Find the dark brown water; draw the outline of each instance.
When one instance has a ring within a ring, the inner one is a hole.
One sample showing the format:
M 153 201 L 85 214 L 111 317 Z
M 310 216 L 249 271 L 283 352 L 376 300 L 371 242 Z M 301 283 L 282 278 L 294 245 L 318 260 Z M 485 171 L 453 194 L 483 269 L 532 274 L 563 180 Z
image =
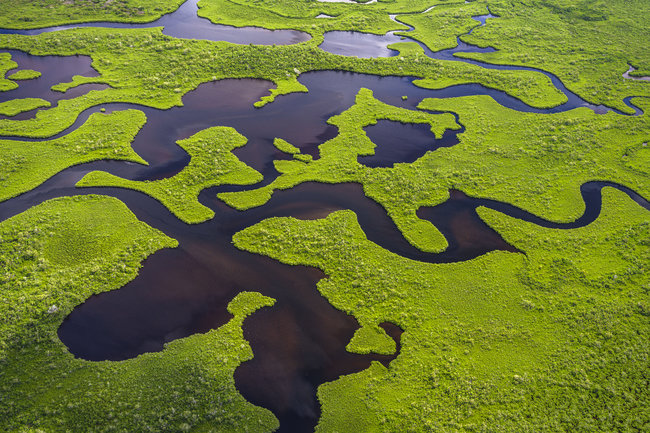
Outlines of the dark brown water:
M 431 130 L 431 126 L 427 124 L 419 124 L 403 123 L 387 120 L 379 120 L 376 124 L 364 128 L 366 134 L 371 141 L 376 144 L 374 155 L 358 157 L 359 163 L 371 167 L 391 167 L 396 163 L 411 163 L 422 157 L 427 152 L 443 147 L 449 147 L 459 143 L 457 136 L 465 130 L 447 130 L 440 139 L 437 139 Z

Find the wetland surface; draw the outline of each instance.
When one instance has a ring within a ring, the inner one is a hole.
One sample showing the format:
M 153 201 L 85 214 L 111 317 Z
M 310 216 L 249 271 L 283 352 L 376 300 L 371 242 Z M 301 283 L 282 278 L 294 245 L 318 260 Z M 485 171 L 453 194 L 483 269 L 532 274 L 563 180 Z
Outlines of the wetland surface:
M 506 203 L 471 197 L 452 189 L 449 200 L 439 206 L 419 208 L 417 216 L 434 224 L 446 238 L 450 247 L 440 254 L 426 253 L 410 245 L 380 205 L 365 196 L 360 184 L 348 183 L 333 185 L 306 183 L 289 190 L 276 192 L 266 205 L 242 212 L 232 209 L 216 198 L 218 192 L 243 190 L 271 183 L 278 175 L 272 161 L 290 158 L 273 147 L 273 139 L 282 138 L 318 160 L 318 146 L 337 135 L 338 129 L 325 121 L 351 107 L 360 88 L 371 89 L 379 101 L 414 110 L 424 97 L 447 98 L 471 95 L 488 95 L 505 107 L 527 112 L 554 113 L 586 106 L 601 114 L 611 109 L 590 104 L 567 89 L 555 75 L 542 71 L 569 100 L 563 105 L 549 109 L 533 108 L 503 92 L 475 84 L 458 85 L 439 90 L 417 88 L 410 77 L 383 77 L 347 72 L 325 71 L 304 73 L 298 79 L 310 92 L 282 96 L 263 108 L 253 108 L 253 103 L 268 94 L 272 83 L 262 80 L 224 80 L 203 84 L 183 97 L 183 106 L 162 110 L 131 104 L 103 104 L 82 112 L 74 124 L 54 137 L 64 136 L 80 127 L 92 113 L 135 108 L 144 112 L 148 121 L 133 141 L 133 148 L 150 166 L 112 161 L 83 164 L 64 170 L 33 190 L 0 204 L 0 219 L 6 219 L 53 197 L 94 193 L 111 195 L 123 200 L 138 218 L 179 241 L 179 248 L 161 251 L 145 261 L 139 276 L 123 288 L 91 297 L 72 312 L 58 329 L 61 340 L 76 357 L 94 361 L 130 359 L 142 353 L 159 351 L 170 341 L 217 328 L 231 319 L 225 305 L 241 290 L 256 290 L 277 300 L 276 307 L 258 312 L 244 323 L 245 338 L 251 343 L 255 358 L 239 366 L 235 375 L 237 387 L 247 400 L 272 410 L 280 421 L 280 432 L 312 432 L 321 411 L 315 393 L 319 385 L 367 368 L 374 359 L 386 364 L 398 355 L 401 330 L 390 322 L 383 325 L 399 346 L 395 355 L 357 355 L 344 350 L 359 325 L 354 318 L 334 308 L 316 289 L 317 281 L 329 277 L 316 268 L 284 265 L 270 258 L 239 250 L 232 243 L 232 235 L 269 217 L 290 216 L 302 219 L 318 219 L 340 209 L 353 209 L 367 238 L 394 254 L 421 262 L 442 263 L 466 261 L 496 250 L 519 252 L 479 217 L 475 209 L 481 205 L 547 228 L 580 228 L 595 220 L 601 212 L 601 188 L 611 185 L 623 191 L 648 210 L 650 206 L 644 198 L 624 187 L 605 182 L 589 182 L 581 185 L 586 211 L 576 222 L 564 224 L 547 221 Z M 264 176 L 263 182 L 252 187 L 226 186 L 203 190 L 199 201 L 216 213 L 214 219 L 201 224 L 185 225 L 157 201 L 138 192 L 109 188 L 74 188 L 75 183 L 92 170 L 102 170 L 132 180 L 156 180 L 174 176 L 190 162 L 190 156 L 175 143 L 212 126 L 231 126 L 248 139 L 247 144 L 233 153 Z M 196 1 L 187 1 L 175 12 L 149 24 L 93 23 L 23 31 L 0 31 L 30 35 L 79 27 L 131 28 L 164 26 L 164 34 L 175 37 L 220 40 L 241 44 L 293 44 L 308 40 L 310 35 L 297 31 L 219 26 L 196 16 Z M 390 167 L 400 163 L 412 163 L 427 152 L 456 145 L 464 129 L 446 132 L 437 140 L 427 126 L 382 120 L 364 130 L 377 147 L 374 155 L 359 157 L 359 162 L 370 167 Z M 53 103 L 107 87 L 99 84 L 85 84 L 65 93 L 50 91 L 51 85 L 70 81 L 73 75 L 97 76 L 87 57 L 32 56 L 18 51 L 9 51 L 20 67 L 38 70 L 44 75 L 0 95 L 0 101 L 37 96 Z M 391 32 L 382 36 L 351 32 L 326 32 L 321 49 L 337 54 L 362 57 L 387 57 L 397 54 L 386 46 L 403 40 Z M 459 40 L 455 49 L 432 52 L 422 45 L 429 57 L 473 63 L 490 69 L 530 70 L 534 68 L 490 65 L 453 56 L 460 51 L 493 51 L 470 46 Z M 13 117 L 21 121 L 34 116 L 34 111 Z M 474 17 L 482 26 L 493 15 Z

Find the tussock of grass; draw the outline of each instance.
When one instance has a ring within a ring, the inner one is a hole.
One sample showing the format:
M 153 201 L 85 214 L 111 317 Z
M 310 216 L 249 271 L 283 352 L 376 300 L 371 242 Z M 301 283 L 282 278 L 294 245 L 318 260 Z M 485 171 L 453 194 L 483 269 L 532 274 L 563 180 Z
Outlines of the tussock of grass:
M 5 78 L 7 71 L 14 69 L 19 65 L 11 59 L 11 53 L 0 53 L 0 90 L 1 92 L 12 90 L 18 87 L 18 84 Z
M 29 69 L 22 69 L 11 74 L 8 78 L 12 80 L 31 80 L 37 78 L 41 76 L 41 72 Z

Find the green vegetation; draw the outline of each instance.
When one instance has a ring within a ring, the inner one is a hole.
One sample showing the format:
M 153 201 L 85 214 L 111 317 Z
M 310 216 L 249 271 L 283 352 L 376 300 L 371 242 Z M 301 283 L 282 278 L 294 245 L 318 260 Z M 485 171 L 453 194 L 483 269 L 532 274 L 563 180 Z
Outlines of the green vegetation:
M 187 223 L 198 223 L 211 219 L 214 215 L 213 211 L 199 203 L 198 196 L 203 189 L 224 184 L 237 185 L 247 185 L 256 183 L 262 180 L 262 175 L 258 172 L 240 161 L 231 151 L 242 146 L 248 141 L 231 127 L 214 127 L 202 131 L 187 139 L 178 141 L 179 145 L 188 152 L 191 158 L 190 163 L 177 174 L 166 179 L 151 181 L 136 181 L 125 179 L 103 172 L 91 172 L 78 182 L 77 186 L 110 186 L 128 188 L 143 192 L 155 198 L 168 208 L 179 218 Z
M 215 23 L 239 27 L 248 26 L 256 26 L 271 29 L 293 29 L 308 32 L 319 41 L 323 33 L 334 30 L 352 30 L 370 32 L 377 34 L 382 34 L 392 30 L 406 27 L 389 19 L 388 9 L 379 3 L 369 5 L 359 4 L 325 3 L 321 2 L 296 0 L 282 1 L 275 0 L 262 2 L 239 0 L 199 0 L 199 15 L 209 19 Z M 421 0 L 411 2 L 399 1 L 399 8 L 411 11 L 421 11 L 428 7 L 430 2 Z M 332 17 L 328 19 L 316 18 L 323 13 Z
M 454 112 L 467 131 L 459 135 L 460 143 L 454 146 L 429 152 L 412 164 L 396 164 L 391 168 L 370 168 L 357 163 L 357 156 L 372 154 L 374 146 L 365 135 L 362 128 L 382 118 L 414 123 L 418 118 L 437 122 L 436 136 L 440 136 L 445 129 L 454 129 L 454 119 L 391 107 L 373 99 L 369 91 L 361 91 L 353 108 L 327 121 L 339 128 L 339 136 L 319 146 L 320 159 L 307 164 L 288 161 L 276 161 L 275 167 L 282 174 L 267 186 L 251 191 L 219 194 L 220 198 L 233 207 L 244 209 L 265 204 L 275 189 L 286 189 L 308 181 L 333 183 L 356 182 L 363 184 L 366 195 L 381 204 L 411 243 L 427 251 L 441 251 L 447 246 L 442 236 L 429 222 L 418 219 L 415 213 L 419 207 L 437 205 L 448 199 L 448 189 L 459 189 L 472 196 L 488 198 L 510 203 L 550 220 L 568 222 L 576 219 L 585 211 L 579 188 L 583 183 L 593 180 L 608 180 L 625 185 L 645 196 L 650 195 L 648 161 L 650 150 L 644 144 L 650 135 L 650 125 L 646 115 L 633 117 L 610 113 L 601 116 L 586 108 L 551 115 L 519 112 L 501 106 L 488 96 L 474 96 L 446 99 L 426 99 L 419 105 L 422 109 Z M 638 101 L 645 109 L 650 107 L 645 100 Z
M 0 53 L 0 90 L 1 92 L 12 90 L 18 87 L 18 84 L 12 81 L 5 78 L 7 72 L 18 67 L 18 64 L 11 59 L 11 53 Z
M 270 89 L 270 95 L 261 97 L 261 100 L 254 103 L 254 107 L 260 108 L 269 103 L 273 102 L 277 96 L 293 93 L 303 93 L 308 92 L 308 89 L 298 81 L 296 76 L 291 76 L 284 80 L 280 80 L 276 81 L 276 87 Z M 300 72 L 293 71 L 298 74 Z
M 9 432 L 39 431 L 56 432 L 70 431 L 123 432 L 146 431 L 212 431 L 235 432 L 246 426 L 250 432 L 272 432 L 279 424 L 270 412 L 247 403 L 236 390 L 233 378 L 234 369 L 242 362 L 252 358 L 252 352 L 242 333 L 242 321 L 259 308 L 273 305 L 274 301 L 257 293 L 241 292 L 227 307 L 233 318 L 218 329 L 169 343 L 162 352 L 144 354 L 134 359 L 118 362 L 90 362 L 74 358 L 58 339 L 57 328 L 74 307 L 93 294 L 119 288 L 135 277 L 142 261 L 157 250 L 176 246 L 176 242 L 141 222 L 117 199 L 100 196 L 52 199 L 0 224 L 0 260 L 2 271 L 0 297 L 0 429 Z
M 14 116 L 23 112 L 31 111 L 32 110 L 43 107 L 48 107 L 51 105 L 50 102 L 40 98 L 25 98 L 21 99 L 16 99 L 0 103 L 0 115 L 9 116 Z
M 8 78 L 12 80 L 30 80 L 35 79 L 41 76 L 41 72 L 29 69 L 25 69 L 23 70 L 19 70 L 11 74 Z
M 0 27 L 16 29 L 30 29 L 77 23 L 102 21 L 119 22 L 148 22 L 153 21 L 163 15 L 175 11 L 185 0 L 173 0 L 169 1 L 159 0 L 112 0 L 108 1 L 102 0 L 19 0 L 0 3 Z
M 580 0 L 576 1 L 556 0 L 535 0 L 526 2 L 497 0 L 489 2 L 490 11 L 500 17 L 489 21 L 488 25 L 477 29 L 470 35 L 461 37 L 463 41 L 481 46 L 492 46 L 498 50 L 491 53 L 468 53 L 461 56 L 492 63 L 529 66 L 542 69 L 557 75 L 568 88 L 592 103 L 607 105 L 629 113 L 633 111 L 621 101 L 627 95 L 650 97 L 650 87 L 645 83 L 625 79 L 621 76 L 628 68 L 628 63 L 639 69 L 632 74 L 639 76 L 650 75 L 650 54 L 645 45 L 638 42 L 650 40 L 650 30 L 646 23 L 650 21 L 650 3 L 642 1 L 611 0 L 606 1 Z
M 646 338 L 650 329 L 647 292 L 650 285 L 649 213 L 620 192 L 606 187 L 602 214 L 595 222 L 583 228 L 568 230 L 545 229 L 489 210 L 481 210 L 482 217 L 523 253 L 494 252 L 466 262 L 450 264 L 425 264 L 396 256 L 367 240 L 351 211 L 338 211 L 321 220 L 303 221 L 291 218 L 272 218 L 240 232 L 233 237 L 237 247 L 265 255 L 289 264 L 316 266 L 329 276 L 318 283 L 318 290 L 336 307 L 352 315 L 366 325 L 388 321 L 403 327 L 402 349 L 388 369 L 377 363 L 367 370 L 338 379 L 318 388 L 323 414 L 317 431 L 492 431 L 610 431 L 643 430 L 650 424 L 650 395 L 647 391 L 647 361 L 650 351 Z
M 94 91 L 73 99 L 60 101 L 56 107 L 39 112 L 34 119 L 20 122 L 4 119 L 0 120 L 0 135 L 36 137 L 48 137 L 71 125 L 82 110 L 104 103 L 117 102 L 129 102 L 162 109 L 182 105 L 181 97 L 202 83 L 227 78 L 260 78 L 272 81 L 279 87 L 274 94 L 305 90 L 295 79 L 303 72 L 324 70 L 340 70 L 381 75 L 411 76 L 430 80 L 453 79 L 455 83 L 479 83 L 505 91 L 533 106 L 546 107 L 558 105 L 566 100 L 545 75 L 529 71 L 518 71 L 504 78 L 499 71 L 459 62 L 430 59 L 412 48 L 403 47 L 404 53 L 398 57 L 377 59 L 361 59 L 334 55 L 321 50 L 312 42 L 287 46 L 246 46 L 199 40 L 181 40 L 163 35 L 160 28 L 131 30 L 117 29 L 86 28 L 42 34 L 37 36 L 0 35 L 0 47 L 18 49 L 37 55 L 89 55 L 101 77 L 74 79 L 72 83 L 56 86 L 57 90 L 64 90 L 89 82 L 110 84 L 110 89 Z M 272 100 L 273 94 L 263 102 Z
M 300 149 L 287 142 L 286 140 L 275 138 L 273 143 L 276 148 L 282 152 L 285 153 L 292 155 L 298 154 L 300 153 Z
M 474 1 L 470 3 L 454 4 L 445 4 L 436 6 L 427 13 L 419 14 L 399 15 L 398 20 L 415 28 L 410 32 L 399 32 L 398 35 L 403 35 L 424 43 L 433 52 L 456 47 L 457 45 L 457 37 L 467 33 L 480 24 L 471 16 L 485 15 L 488 11 L 485 3 Z
M 137 133 L 146 121 L 145 114 L 136 110 L 126 110 L 107 114 L 95 113 L 79 128 L 66 135 L 56 139 L 38 142 L 0 140 L 0 202 L 33 189 L 55 174 L 71 166 L 88 162 L 107 159 L 116 160 L 123 160 L 146 164 L 144 160 L 132 150 L 130 144 Z
M 420 207 L 429 204 L 434 200 L 444 201 L 447 196 L 447 189 L 427 193 L 432 188 L 421 185 L 431 183 L 432 177 L 423 177 L 423 173 L 419 167 L 406 176 L 402 175 L 399 182 L 390 174 L 397 171 L 410 170 L 411 164 L 395 164 L 393 169 L 367 167 L 356 161 L 359 156 L 374 154 L 374 145 L 366 135 L 363 128 L 375 124 L 380 118 L 407 123 L 428 123 L 435 137 L 441 138 L 446 129 L 460 129 L 451 113 L 433 114 L 393 107 L 373 98 L 371 90 L 362 89 L 357 96 L 355 105 L 340 115 L 329 118 L 328 123 L 339 127 L 339 136 L 320 145 L 320 158 L 312 162 L 277 160 L 273 166 L 282 174 L 270 184 L 255 190 L 220 194 L 217 196 L 231 206 L 241 210 L 262 205 L 270 199 L 273 191 L 277 189 L 287 189 L 304 182 L 313 181 L 329 183 L 355 182 L 363 184 L 365 193 L 382 205 L 408 240 L 418 247 L 427 251 L 440 251 L 446 248 L 447 242 L 437 229 L 429 222 L 418 218 L 414 212 Z M 427 152 L 431 158 L 436 158 L 432 152 Z
M 373 353 L 391 355 L 395 353 L 396 349 L 396 343 L 383 329 L 378 326 L 369 325 L 360 327 L 356 332 L 346 348 L 349 352 L 363 354 Z

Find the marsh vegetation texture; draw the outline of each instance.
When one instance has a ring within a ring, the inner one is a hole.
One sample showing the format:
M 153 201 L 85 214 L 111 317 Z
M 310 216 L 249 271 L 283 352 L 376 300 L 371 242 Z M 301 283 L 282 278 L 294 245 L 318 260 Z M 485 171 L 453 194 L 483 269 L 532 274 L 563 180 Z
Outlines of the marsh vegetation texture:
M 0 431 L 11 433 L 186 433 L 650 432 L 650 0 L 14 0 L 0 2 Z

